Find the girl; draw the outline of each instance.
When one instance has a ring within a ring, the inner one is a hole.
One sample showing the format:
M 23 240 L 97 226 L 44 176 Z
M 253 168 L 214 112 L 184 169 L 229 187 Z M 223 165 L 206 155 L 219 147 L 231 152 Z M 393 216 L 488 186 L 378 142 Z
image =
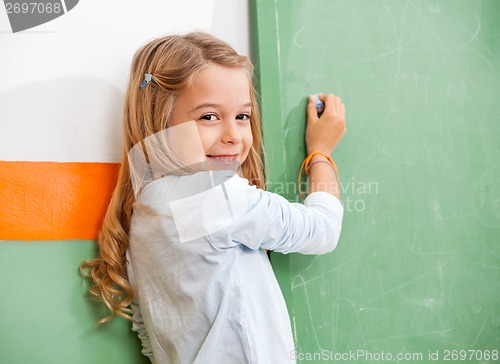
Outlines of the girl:
M 259 113 L 252 81 L 253 68 L 248 58 L 237 54 L 229 45 L 205 33 L 192 33 L 182 36 L 169 36 L 152 41 L 137 52 L 133 59 L 124 110 L 124 150 L 118 181 L 99 235 L 99 256 L 81 265 L 83 269 L 89 269 L 93 285 L 89 291 L 105 303 L 112 313 L 102 323 L 118 315 L 131 320 L 142 341 L 144 354 L 154 363 L 292 363 L 294 345 L 286 306 L 265 251 L 272 250 L 283 253 L 324 254 L 334 249 L 339 238 L 343 213 L 339 198 L 338 174 L 330 155 L 345 132 L 344 107 L 340 99 L 332 94 L 319 96 L 326 106 L 320 118 L 312 96 L 308 99 L 306 141 L 309 155 L 304 165 L 309 178 L 309 194 L 303 204 L 290 203 L 280 196 L 263 190 L 265 182 L 261 159 L 262 145 Z

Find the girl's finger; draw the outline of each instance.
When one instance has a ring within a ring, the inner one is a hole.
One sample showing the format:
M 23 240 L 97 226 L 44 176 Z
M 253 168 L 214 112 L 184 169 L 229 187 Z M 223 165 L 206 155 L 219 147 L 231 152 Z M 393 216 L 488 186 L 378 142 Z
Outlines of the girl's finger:
M 317 121 L 318 119 L 318 115 L 316 107 L 316 103 L 313 96 L 309 94 L 308 98 L 307 113 L 307 125 L 311 124 Z
M 325 113 L 332 115 L 336 108 L 335 101 L 335 96 L 332 94 L 327 94 L 322 101 L 324 102 L 325 106 L 324 114 Z

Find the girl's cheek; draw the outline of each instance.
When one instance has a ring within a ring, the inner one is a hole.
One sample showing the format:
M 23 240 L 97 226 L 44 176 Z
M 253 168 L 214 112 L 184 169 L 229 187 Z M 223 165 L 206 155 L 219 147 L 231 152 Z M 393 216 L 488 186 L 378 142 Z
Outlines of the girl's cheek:
M 206 154 L 212 147 L 215 143 L 217 138 L 216 139 L 217 133 L 213 129 L 215 128 L 205 128 L 202 126 L 198 128 L 199 134 L 205 153 Z

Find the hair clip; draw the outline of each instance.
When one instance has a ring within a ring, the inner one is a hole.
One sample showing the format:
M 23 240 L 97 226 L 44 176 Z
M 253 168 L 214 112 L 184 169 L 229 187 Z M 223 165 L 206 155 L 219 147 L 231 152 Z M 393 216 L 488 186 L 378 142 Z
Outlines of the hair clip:
M 149 84 L 152 80 L 152 74 L 150 74 L 146 73 L 145 75 L 144 73 L 145 79 L 142 83 L 141 81 L 140 88 L 143 89 L 147 86 L 148 82 Z

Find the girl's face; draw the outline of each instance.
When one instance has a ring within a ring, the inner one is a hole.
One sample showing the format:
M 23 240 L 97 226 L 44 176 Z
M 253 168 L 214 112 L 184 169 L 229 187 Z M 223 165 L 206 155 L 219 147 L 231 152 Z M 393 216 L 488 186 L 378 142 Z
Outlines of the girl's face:
M 195 121 L 204 151 L 205 157 L 209 162 L 224 163 L 237 163 L 241 165 L 247 157 L 253 142 L 250 120 L 251 112 L 250 86 L 246 71 L 241 68 L 229 68 L 217 65 L 210 65 L 197 74 L 193 79 L 191 85 L 180 94 L 176 100 L 169 125 L 171 127 L 189 121 Z

